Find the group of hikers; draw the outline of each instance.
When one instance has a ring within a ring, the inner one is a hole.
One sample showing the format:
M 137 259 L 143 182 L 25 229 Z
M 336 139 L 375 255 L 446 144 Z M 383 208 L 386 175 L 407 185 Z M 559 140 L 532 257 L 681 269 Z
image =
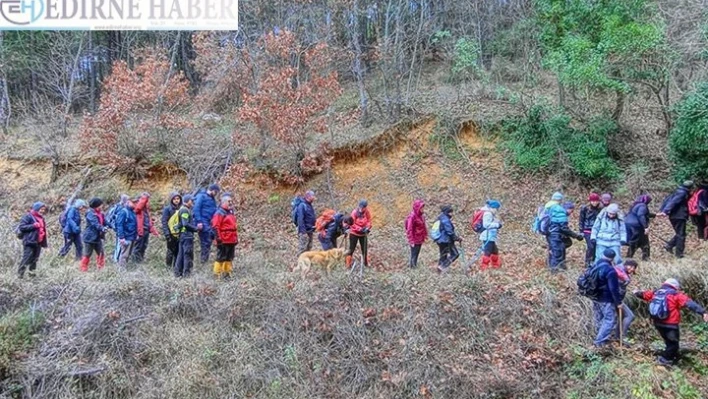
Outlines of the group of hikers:
M 161 232 L 165 239 L 166 247 L 165 263 L 174 273 L 175 277 L 187 277 L 191 274 L 194 258 L 194 242 L 196 233 L 201 245 L 201 263 L 206 264 L 209 260 L 212 244 L 216 242 L 216 258 L 213 270 L 217 278 L 229 279 L 232 271 L 235 248 L 238 243 L 237 223 L 230 194 L 224 193 L 216 200 L 221 188 L 214 183 L 206 189 L 199 190 L 195 195 L 172 193 L 161 214 Z M 145 257 L 150 235 L 160 236 L 150 214 L 150 194 L 146 192 L 135 198 L 122 194 L 119 201 L 104 214 L 102 198 L 94 198 L 87 202 L 81 199 L 75 199 L 59 217 L 65 243 L 58 253 L 62 257 L 67 255 L 73 245 L 80 270 L 86 272 L 94 253 L 97 268 L 102 269 L 105 265 L 104 240 L 109 229 L 115 232 L 115 248 L 113 259 L 120 269 L 125 269 L 128 262 L 141 263 Z M 30 277 L 34 276 L 41 249 L 47 247 L 47 226 L 44 216 L 48 208 L 43 202 L 36 202 L 20 222 L 16 229 L 17 237 L 23 241 L 23 253 L 18 270 L 18 276 L 22 278 L 27 270 Z M 82 216 L 86 221 L 82 229 Z

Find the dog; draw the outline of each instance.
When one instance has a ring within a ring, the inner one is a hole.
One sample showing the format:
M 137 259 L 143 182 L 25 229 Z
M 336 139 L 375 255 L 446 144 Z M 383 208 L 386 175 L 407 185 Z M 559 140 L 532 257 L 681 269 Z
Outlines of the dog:
M 325 251 L 308 251 L 301 254 L 298 258 L 297 266 L 292 270 L 294 272 L 299 270 L 304 278 L 308 274 L 313 265 L 318 266 L 326 270 L 327 274 L 329 274 L 336 264 L 342 261 L 344 257 L 344 248 L 336 248 Z

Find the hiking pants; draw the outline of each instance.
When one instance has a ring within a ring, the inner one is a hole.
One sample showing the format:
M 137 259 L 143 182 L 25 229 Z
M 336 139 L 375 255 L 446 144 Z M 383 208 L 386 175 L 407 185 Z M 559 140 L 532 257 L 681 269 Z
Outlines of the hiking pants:
M 422 246 L 422 244 L 419 244 L 415 245 L 410 245 L 410 251 L 411 251 L 409 267 L 412 268 L 416 268 L 419 256 Z
M 696 216 L 692 216 L 692 222 L 696 225 L 697 229 L 697 234 L 699 239 L 704 240 L 708 239 L 708 213 Z
M 582 232 L 586 243 L 585 262 L 586 266 L 591 267 L 594 263 L 595 258 L 596 244 L 591 239 L 591 232 Z
M 666 327 L 668 326 L 655 325 L 655 327 L 664 341 L 665 345 L 665 350 L 661 354 L 662 357 L 667 360 L 672 362 L 676 362 L 678 360 L 678 356 L 680 344 L 680 331 L 678 326 Z
M 307 251 L 311 251 L 312 247 L 313 239 L 313 235 L 312 231 L 307 233 L 298 233 L 298 251 L 297 256 L 298 256 Z
M 233 261 L 235 254 L 235 250 L 236 244 L 218 244 L 216 252 L 216 262 L 224 262 L 228 261 L 229 262 Z
M 363 261 L 364 266 L 368 268 L 368 236 L 365 235 L 361 236 L 357 236 L 353 234 L 349 234 L 349 250 L 347 255 L 351 257 L 354 253 L 358 242 L 360 243 Z
M 82 259 L 81 258 L 80 269 L 82 271 L 88 271 L 89 261 L 94 252 L 96 255 L 96 261 L 98 269 L 102 269 L 105 264 L 105 256 L 103 243 L 102 239 L 97 242 L 93 243 L 84 243 L 84 251 Z
M 641 249 L 642 253 L 642 260 L 645 261 L 649 260 L 650 254 L 650 244 L 648 236 L 645 232 L 644 228 L 640 226 L 632 226 L 628 228 L 631 229 L 631 234 L 632 240 L 628 244 L 627 258 L 632 258 L 638 249 Z
M 177 258 L 179 247 L 179 239 L 171 235 L 166 238 L 166 258 L 165 260 L 166 266 L 172 270 L 174 270 L 175 263 Z
M 120 241 L 118 237 L 116 235 L 115 242 L 114 251 L 113 255 L 113 259 L 114 263 L 118 263 L 119 261 L 120 254 L 121 250 Z
M 179 246 L 177 258 L 175 264 L 174 273 L 175 277 L 189 277 L 192 269 L 194 256 L 193 250 L 194 244 L 194 237 L 183 233 L 179 240 Z
M 118 264 L 119 268 L 125 269 L 127 266 L 128 260 L 133 250 L 134 242 L 136 241 L 127 241 L 126 239 L 125 244 L 118 243 L 119 247 L 118 260 Z
M 72 233 L 64 233 L 64 246 L 60 249 L 59 256 L 63 257 L 67 255 L 70 250 L 72 245 L 76 246 L 75 247 L 75 254 L 76 260 L 80 260 L 83 254 L 83 248 L 82 241 L 80 233 L 70 234 Z
M 34 274 L 41 251 L 40 245 L 36 244 L 28 244 L 23 246 L 23 253 L 18 270 L 18 274 L 21 279 L 24 275 L 25 271 L 28 267 L 30 276 L 33 276 Z
M 132 257 L 133 261 L 137 264 L 142 263 L 144 260 L 146 251 L 149 243 L 149 239 L 150 235 L 148 231 L 145 231 L 145 234 L 142 236 L 137 238 L 133 247 L 132 252 Z
M 321 246 L 324 251 L 336 248 L 337 246 L 336 237 L 329 238 L 318 235 L 318 239 L 320 242 Z
M 619 244 L 615 245 L 605 245 L 598 243 L 596 245 L 595 263 L 596 262 L 603 258 L 603 254 L 606 249 L 612 249 L 616 255 L 614 259 L 614 264 L 618 264 L 622 262 L 621 253 L 621 247 Z
M 685 248 L 686 230 L 686 219 L 670 219 L 670 222 L 675 232 L 675 234 L 671 240 L 667 244 L 667 248 L 671 249 L 675 249 L 675 256 L 679 258 L 683 257 Z
M 203 265 L 208 262 L 210 254 L 213 237 L 213 233 L 206 223 L 204 225 L 204 229 L 198 232 L 200 244 L 200 260 Z
M 622 303 L 622 319 L 618 320 L 618 324 L 616 330 L 615 328 L 614 336 L 619 339 L 619 323 L 623 324 L 622 325 L 622 338 L 624 339 L 628 336 L 628 332 L 630 327 L 632 323 L 635 318 L 635 316 L 631 309 L 624 303 Z
M 560 234 L 552 234 L 548 236 L 549 252 L 549 267 L 553 273 L 559 269 L 566 269 L 565 260 L 566 262 L 566 246 L 563 240 L 563 236 Z
M 439 268 L 445 269 L 449 267 L 459 256 L 459 252 L 456 247 L 454 241 L 449 243 L 438 243 L 440 255 L 439 264 Z
M 613 303 L 609 303 L 593 301 L 594 318 L 595 326 L 598 332 L 594 344 L 596 346 L 602 346 L 608 343 L 614 330 L 615 330 L 617 321 L 617 313 L 616 308 Z

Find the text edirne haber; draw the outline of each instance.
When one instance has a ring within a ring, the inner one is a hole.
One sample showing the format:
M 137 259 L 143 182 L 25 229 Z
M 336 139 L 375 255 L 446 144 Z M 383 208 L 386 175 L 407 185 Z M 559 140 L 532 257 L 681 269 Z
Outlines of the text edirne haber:
M 169 20 L 192 19 L 203 19 L 212 20 L 232 18 L 236 20 L 238 13 L 238 4 L 236 0 L 93 0 L 46 0 L 46 19 L 72 19 L 77 17 L 81 19 L 126 20 L 139 20 L 144 18 L 142 12 L 144 7 L 143 3 L 148 3 L 148 19 L 153 20 L 165 19 Z

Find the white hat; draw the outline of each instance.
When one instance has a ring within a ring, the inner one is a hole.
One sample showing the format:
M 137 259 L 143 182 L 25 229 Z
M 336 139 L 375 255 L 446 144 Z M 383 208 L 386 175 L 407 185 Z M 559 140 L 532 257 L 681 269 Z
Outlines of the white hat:
M 672 278 L 668 278 L 663 284 L 665 285 L 669 285 L 678 290 L 680 289 L 680 284 L 677 279 Z

